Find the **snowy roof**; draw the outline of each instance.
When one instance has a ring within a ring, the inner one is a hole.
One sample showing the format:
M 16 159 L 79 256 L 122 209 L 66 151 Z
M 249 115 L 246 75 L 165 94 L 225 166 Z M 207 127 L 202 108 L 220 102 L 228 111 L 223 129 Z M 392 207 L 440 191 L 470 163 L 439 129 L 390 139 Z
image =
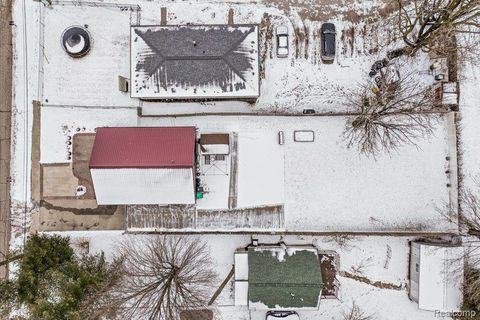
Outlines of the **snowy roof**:
M 248 280 L 248 252 L 244 251 L 246 252 L 239 252 L 235 253 L 234 258 L 235 276 L 235 280 Z
M 131 31 L 131 73 L 132 89 L 131 96 L 148 99 L 188 99 L 211 98 L 255 98 L 259 96 L 258 27 L 254 25 L 197 25 L 195 26 L 132 26 Z
M 194 153 L 196 136 L 195 127 L 113 127 L 109 128 L 97 128 L 90 161 L 90 168 L 189 168 L 193 167 L 195 155 Z
M 318 252 L 313 248 L 301 247 L 297 248 L 267 247 L 250 247 L 248 251 L 248 260 L 249 274 L 248 278 L 249 286 L 248 290 L 249 304 L 250 308 L 260 309 L 299 308 L 318 308 L 319 299 L 323 285 Z
M 234 302 L 236 306 L 247 306 L 248 304 L 248 281 L 235 281 L 234 294 Z
M 418 303 L 420 309 L 433 311 L 437 310 L 444 311 L 458 311 L 461 304 L 462 298 L 463 260 L 463 247 L 459 246 L 444 246 L 436 244 L 420 244 L 419 283 L 419 292 Z

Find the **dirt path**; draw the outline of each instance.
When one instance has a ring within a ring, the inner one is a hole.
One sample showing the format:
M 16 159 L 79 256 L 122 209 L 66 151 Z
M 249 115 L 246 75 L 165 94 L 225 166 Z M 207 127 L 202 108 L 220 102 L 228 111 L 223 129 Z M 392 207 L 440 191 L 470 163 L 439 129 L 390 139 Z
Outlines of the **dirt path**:
M 10 156 L 11 126 L 12 68 L 12 36 L 10 23 L 11 19 L 11 8 L 12 4 L 11 0 L 0 0 L 0 39 L 0 134 L 0 256 L 8 252 L 10 236 Z M 8 266 L 0 266 L 0 278 L 5 278 L 8 274 Z
M 340 271 L 339 274 L 344 277 L 348 278 L 368 284 L 375 287 L 383 289 L 388 289 L 401 290 L 405 287 L 404 286 L 403 284 L 396 284 L 388 283 L 380 281 L 373 281 L 366 277 L 359 275 L 354 274 L 346 271 Z

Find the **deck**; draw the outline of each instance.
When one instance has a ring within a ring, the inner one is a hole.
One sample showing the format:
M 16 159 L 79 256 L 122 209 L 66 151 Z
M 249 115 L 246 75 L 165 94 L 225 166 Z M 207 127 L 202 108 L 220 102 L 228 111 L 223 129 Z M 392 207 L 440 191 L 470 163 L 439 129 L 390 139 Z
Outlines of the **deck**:
M 126 231 L 147 231 L 182 230 L 186 231 L 241 230 L 245 229 L 260 230 L 276 230 L 284 228 L 284 209 L 283 205 L 264 206 L 215 210 L 197 210 L 194 206 L 188 205 L 171 205 L 167 206 L 153 205 L 129 205 L 126 211 Z

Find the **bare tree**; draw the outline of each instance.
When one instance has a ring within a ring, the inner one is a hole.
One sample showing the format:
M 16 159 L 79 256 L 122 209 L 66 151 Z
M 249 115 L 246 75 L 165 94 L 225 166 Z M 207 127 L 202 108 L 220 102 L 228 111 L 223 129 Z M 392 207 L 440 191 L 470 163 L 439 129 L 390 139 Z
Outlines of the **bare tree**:
M 364 275 L 367 268 L 368 269 L 372 264 L 372 258 L 371 256 L 367 258 L 363 258 L 356 264 L 351 266 L 351 270 L 354 275 Z
M 475 186 L 471 189 L 467 188 L 463 188 L 459 194 L 459 199 L 460 209 L 458 213 L 450 211 L 449 206 L 437 209 L 439 213 L 448 221 L 457 225 L 459 230 L 459 234 L 464 249 L 464 253 L 460 258 L 464 263 L 462 266 L 462 274 L 464 274 L 463 282 L 464 296 L 464 310 L 473 310 L 478 313 L 480 310 L 480 181 L 474 179 Z
M 428 52 L 432 51 L 444 55 L 459 49 L 464 52 L 469 49 L 473 54 L 478 46 L 478 37 L 475 36 L 480 32 L 480 0 L 415 0 L 411 1 L 403 0 L 395 0 L 398 5 L 398 28 L 402 38 L 406 45 L 405 49 L 405 53 L 410 54 L 420 50 Z M 462 41 L 455 41 L 458 36 L 463 36 Z
M 368 314 L 361 310 L 359 306 L 357 305 L 355 301 L 353 301 L 351 307 L 348 311 L 343 313 L 343 320 L 373 320 L 374 318 L 373 314 Z
M 465 245 L 466 255 L 470 264 L 480 268 L 480 181 L 475 180 L 476 188 L 473 189 L 465 188 L 461 190 L 459 200 L 461 209 L 458 215 L 458 222 L 450 220 L 453 222 L 457 222 L 460 230 L 460 234 L 464 237 L 463 241 Z M 444 214 L 448 219 L 451 215 Z M 456 218 L 454 214 L 453 219 Z
M 463 210 L 460 216 L 460 224 L 467 228 L 468 235 L 469 234 L 480 238 L 480 194 L 470 189 L 464 189 L 461 193 L 460 199 Z M 480 189 L 480 185 L 477 181 L 478 189 Z
M 465 310 L 472 310 L 478 312 L 480 309 L 480 270 L 467 264 L 465 269 L 464 286 L 464 304 Z
M 352 242 L 356 239 L 355 236 L 350 235 L 346 234 L 337 234 L 339 235 L 334 235 L 329 237 L 325 237 L 324 240 L 325 242 L 334 244 L 334 245 L 339 247 L 340 248 L 348 251 L 352 250 L 355 246 Z
M 149 236 L 140 238 L 128 239 L 120 244 L 119 248 L 123 261 L 124 278 L 120 285 L 114 289 L 114 299 L 120 307 L 120 314 L 127 319 L 145 319 L 178 320 L 182 311 L 201 309 L 206 307 L 217 277 L 206 245 L 197 238 L 180 236 Z
M 480 181 L 474 179 L 475 186 L 473 189 L 465 188 L 461 190 L 459 199 L 461 209 L 458 215 L 458 222 L 464 248 L 464 257 L 466 262 L 465 266 L 464 285 L 464 303 L 466 308 L 473 310 L 480 311 Z
M 433 111 L 434 101 L 433 92 L 429 85 L 423 85 L 418 76 L 418 71 L 412 70 L 404 70 L 400 65 L 390 64 L 373 80 L 369 79 L 358 86 L 358 88 L 346 93 L 345 98 L 347 105 L 355 115 L 348 120 L 344 133 L 349 147 L 357 145 L 361 153 L 374 156 L 383 151 L 389 152 L 404 144 L 417 145 L 416 141 L 419 137 L 433 133 L 433 126 L 437 117 Z

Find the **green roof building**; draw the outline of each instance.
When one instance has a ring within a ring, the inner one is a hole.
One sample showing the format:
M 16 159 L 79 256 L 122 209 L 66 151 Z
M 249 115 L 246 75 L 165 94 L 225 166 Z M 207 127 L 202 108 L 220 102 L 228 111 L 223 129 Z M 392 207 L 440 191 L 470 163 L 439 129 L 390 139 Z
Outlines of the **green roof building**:
M 318 253 L 314 247 L 293 247 L 266 246 L 262 247 L 250 247 L 248 250 L 248 303 L 250 309 L 318 309 L 323 284 Z

